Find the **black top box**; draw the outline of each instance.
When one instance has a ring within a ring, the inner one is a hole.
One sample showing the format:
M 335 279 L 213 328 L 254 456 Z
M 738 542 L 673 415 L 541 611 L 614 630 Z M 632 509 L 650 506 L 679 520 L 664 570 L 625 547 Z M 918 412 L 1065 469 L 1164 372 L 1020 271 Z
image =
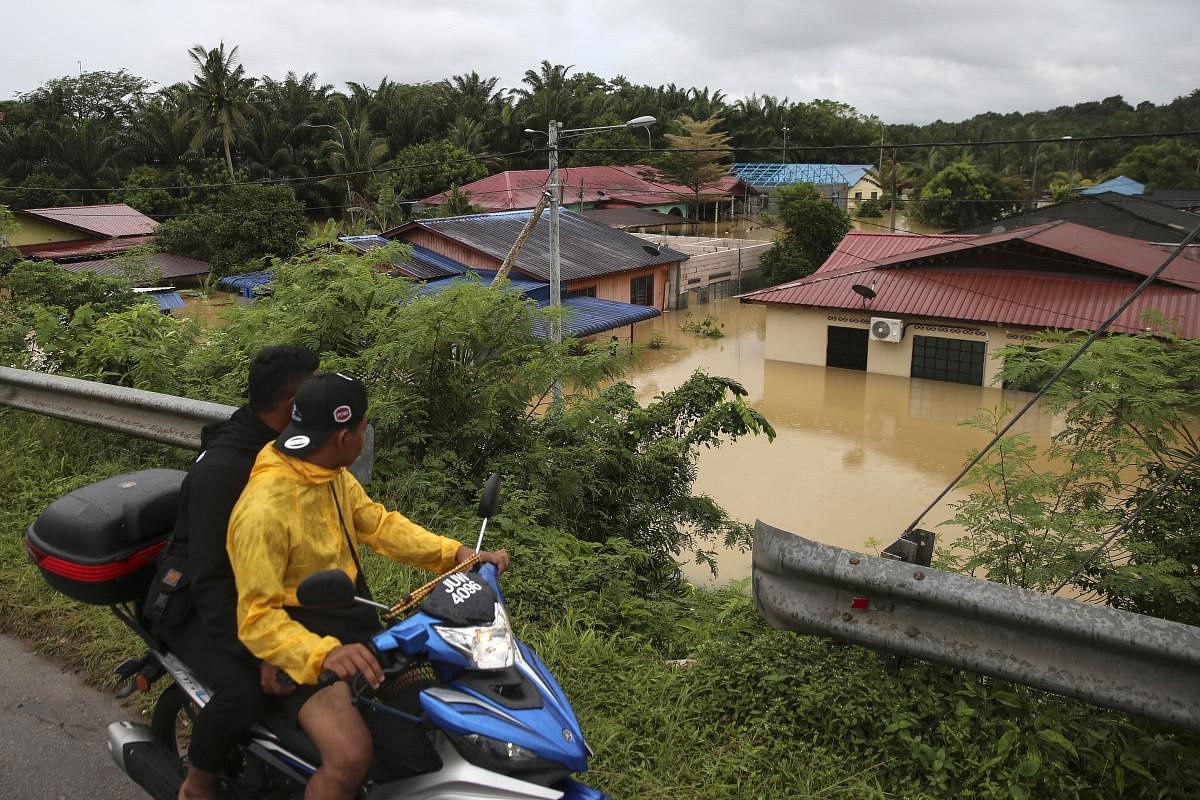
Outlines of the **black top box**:
M 26 535 L 26 549 L 50 586 L 72 598 L 89 604 L 110 605 L 143 599 L 155 571 L 155 561 L 174 526 L 180 486 L 185 474 L 182 470 L 150 469 L 116 476 L 78 488 L 53 502 L 30 526 Z

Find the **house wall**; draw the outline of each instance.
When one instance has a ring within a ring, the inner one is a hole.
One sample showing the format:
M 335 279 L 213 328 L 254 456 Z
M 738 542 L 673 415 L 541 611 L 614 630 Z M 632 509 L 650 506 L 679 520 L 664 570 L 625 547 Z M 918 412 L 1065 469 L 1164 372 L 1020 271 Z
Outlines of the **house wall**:
M 1023 328 L 998 327 L 971 322 L 939 319 L 910 318 L 901 320 L 905 323 L 904 336 L 899 343 L 868 341 L 867 372 L 908 377 L 911 371 L 913 336 L 919 335 L 986 342 L 983 386 L 1000 385 L 997 377 L 1003 362 L 993 356 L 1001 348 L 1029 340 L 1033 331 Z M 869 312 L 848 311 L 839 309 L 767 306 L 764 357 L 773 360 L 821 366 L 825 365 L 828 326 L 868 329 L 872 316 L 895 318 L 885 314 L 873 315 Z
M 773 243 L 760 240 L 744 239 L 634 234 L 657 245 L 664 245 L 672 249 L 689 254 L 688 259 L 681 263 L 678 280 L 679 286 L 672 289 L 681 294 L 693 290 L 704 290 L 711 284 L 744 279 L 748 274 L 757 272 L 762 254 L 771 247 Z
M 92 237 L 78 230 L 16 212 L 14 216 L 19 226 L 9 237 L 9 244 L 14 247 L 26 245 L 83 240 L 100 237 Z
M 402 240 L 425 247 L 434 252 L 445 256 L 467 266 L 485 269 L 496 269 L 501 265 L 502 261 L 452 240 L 423 229 L 418 228 L 404 233 Z
M 865 175 L 853 186 L 848 188 L 847 210 L 851 212 L 856 211 L 859 203 L 872 198 L 872 192 L 877 200 L 882 198 L 883 192 L 879 184 L 869 176 Z M 861 192 L 861 200 L 855 196 Z
M 668 276 L 671 265 L 659 265 L 654 267 L 571 281 L 564 286 L 563 293 L 595 287 L 597 298 L 627 303 L 631 301 L 630 288 L 631 280 L 649 274 L 654 274 L 653 298 L 655 307 L 661 310 L 668 310 Z

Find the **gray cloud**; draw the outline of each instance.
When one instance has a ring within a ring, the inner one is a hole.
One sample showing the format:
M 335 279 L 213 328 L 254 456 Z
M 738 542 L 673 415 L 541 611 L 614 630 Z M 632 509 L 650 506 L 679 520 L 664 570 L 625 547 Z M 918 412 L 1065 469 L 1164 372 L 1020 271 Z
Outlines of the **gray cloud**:
M 475 69 L 511 88 L 544 58 L 609 77 L 621 74 L 635 82 L 718 88 L 733 99 L 755 93 L 801 100 L 832 98 L 893 123 L 962 119 L 984 111 L 1034 111 L 1121 94 L 1130 102 L 1167 102 L 1200 86 L 1190 34 L 1200 22 L 1200 4 L 1190 0 L 1040 0 L 1009 0 L 1003 3 L 962 0 L 893 0 L 850 4 L 813 0 L 758 0 L 752 4 L 698 0 L 685 4 L 512 0 L 503 4 L 452 2 L 403 3 L 368 0 L 351 5 L 311 0 L 209 0 L 187 4 L 165 0 L 45 0 L 8 10 L 8 21 L 27 34 L 8 41 L 0 81 L 0 96 L 8 97 L 75 70 L 122 68 L 164 84 L 186 79 L 191 72 L 186 50 L 193 45 L 237 44 L 248 73 L 280 77 L 289 70 L 313 72 L 339 88 L 349 80 L 375 85 L 383 76 L 402 81 L 436 80 Z

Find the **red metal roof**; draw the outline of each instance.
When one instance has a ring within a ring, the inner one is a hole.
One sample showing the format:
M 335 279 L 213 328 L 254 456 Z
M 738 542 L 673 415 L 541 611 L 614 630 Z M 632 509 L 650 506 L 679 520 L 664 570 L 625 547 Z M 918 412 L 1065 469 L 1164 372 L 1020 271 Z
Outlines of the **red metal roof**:
M 25 209 L 20 212 L 34 216 L 98 236 L 109 238 L 144 235 L 153 233 L 159 223 L 124 203 L 32 209 Z
M 1054 225 L 1014 231 L 1023 242 L 1033 240 L 1042 253 L 1005 248 L 1005 260 L 991 267 L 955 266 L 955 256 L 1015 240 L 1013 236 L 988 235 L 902 250 L 910 244 L 928 243 L 928 237 L 911 234 L 912 242 L 882 241 L 878 235 L 850 235 L 819 271 L 806 278 L 742 295 L 745 302 L 863 311 L 863 299 L 851 289 L 856 283 L 872 287 L 877 295 L 867 304 L 871 315 L 931 318 L 1039 328 L 1093 329 L 1112 313 L 1150 271 L 1167 258 L 1161 248 L 1076 225 L 1055 234 Z M 1200 262 L 1178 259 L 1166 270 L 1173 278 L 1153 283 L 1115 323 L 1112 330 L 1131 333 L 1142 329 L 1141 313 L 1152 308 L 1179 322 L 1183 336 L 1200 338 L 1200 290 Z M 1096 264 L 1090 273 L 1080 261 L 1069 274 L 1044 256 L 1051 251 Z
M 123 252 L 135 247 L 151 243 L 155 239 L 152 234 L 142 236 L 129 236 L 116 239 L 82 240 L 25 245 L 15 248 L 23 255 L 29 258 L 56 261 L 63 261 L 84 259 Z
M 977 238 L 972 235 L 941 235 L 933 236 L 903 232 L 870 232 L 850 231 L 816 272 L 821 273 L 847 268 L 857 268 L 876 265 L 891 257 L 924 249 L 948 242 L 955 242 Z
M 593 166 L 561 168 L 559 172 L 563 205 L 568 207 L 581 201 L 587 204 L 615 203 L 639 205 L 659 205 L 689 200 L 694 197 L 691 188 L 658 179 L 653 168 L 643 165 L 624 166 Z M 533 169 L 502 172 L 463 186 L 459 191 L 468 195 L 471 203 L 490 211 L 529 209 L 535 206 L 549 182 L 549 169 Z M 742 196 L 756 191 L 734 176 L 725 176 L 713 184 L 702 189 L 699 197 L 708 201 L 716 197 Z M 424 199 L 422 203 L 434 205 L 445 202 L 449 193 L 443 192 Z

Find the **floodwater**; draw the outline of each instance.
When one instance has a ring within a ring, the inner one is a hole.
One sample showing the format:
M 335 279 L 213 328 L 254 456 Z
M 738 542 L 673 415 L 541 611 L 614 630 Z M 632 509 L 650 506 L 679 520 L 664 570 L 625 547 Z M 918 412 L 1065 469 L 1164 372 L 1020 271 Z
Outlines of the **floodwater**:
M 763 435 L 701 452 L 695 491 L 710 495 L 737 519 L 751 524 L 757 519 L 822 542 L 871 553 L 891 543 L 960 470 L 972 449 L 980 448 L 990 437 L 984 432 L 957 424 L 981 408 L 1020 407 L 1030 395 L 1002 390 L 764 360 L 765 308 L 726 298 L 689 308 L 697 320 L 711 314 L 723 323 L 724 338 L 706 340 L 678 330 L 686 312 L 671 312 L 636 326 L 633 341 L 643 345 L 657 332 L 666 340 L 662 349 L 641 349 L 627 376 L 644 403 L 684 382 L 696 368 L 738 380 L 748 390 L 747 401 L 766 416 L 778 433 L 772 444 Z M 941 524 L 952 515 L 951 503 L 966 496 L 960 487 L 925 517 L 922 527 L 939 532 L 939 545 L 955 537 L 959 531 Z M 745 577 L 750 573 L 750 553 L 726 552 L 718 558 L 720 583 Z M 1033 411 L 1015 429 L 1031 433 L 1040 450 L 1047 446 L 1053 421 L 1049 414 Z M 712 583 L 708 570 L 692 565 L 685 570 L 692 581 Z

